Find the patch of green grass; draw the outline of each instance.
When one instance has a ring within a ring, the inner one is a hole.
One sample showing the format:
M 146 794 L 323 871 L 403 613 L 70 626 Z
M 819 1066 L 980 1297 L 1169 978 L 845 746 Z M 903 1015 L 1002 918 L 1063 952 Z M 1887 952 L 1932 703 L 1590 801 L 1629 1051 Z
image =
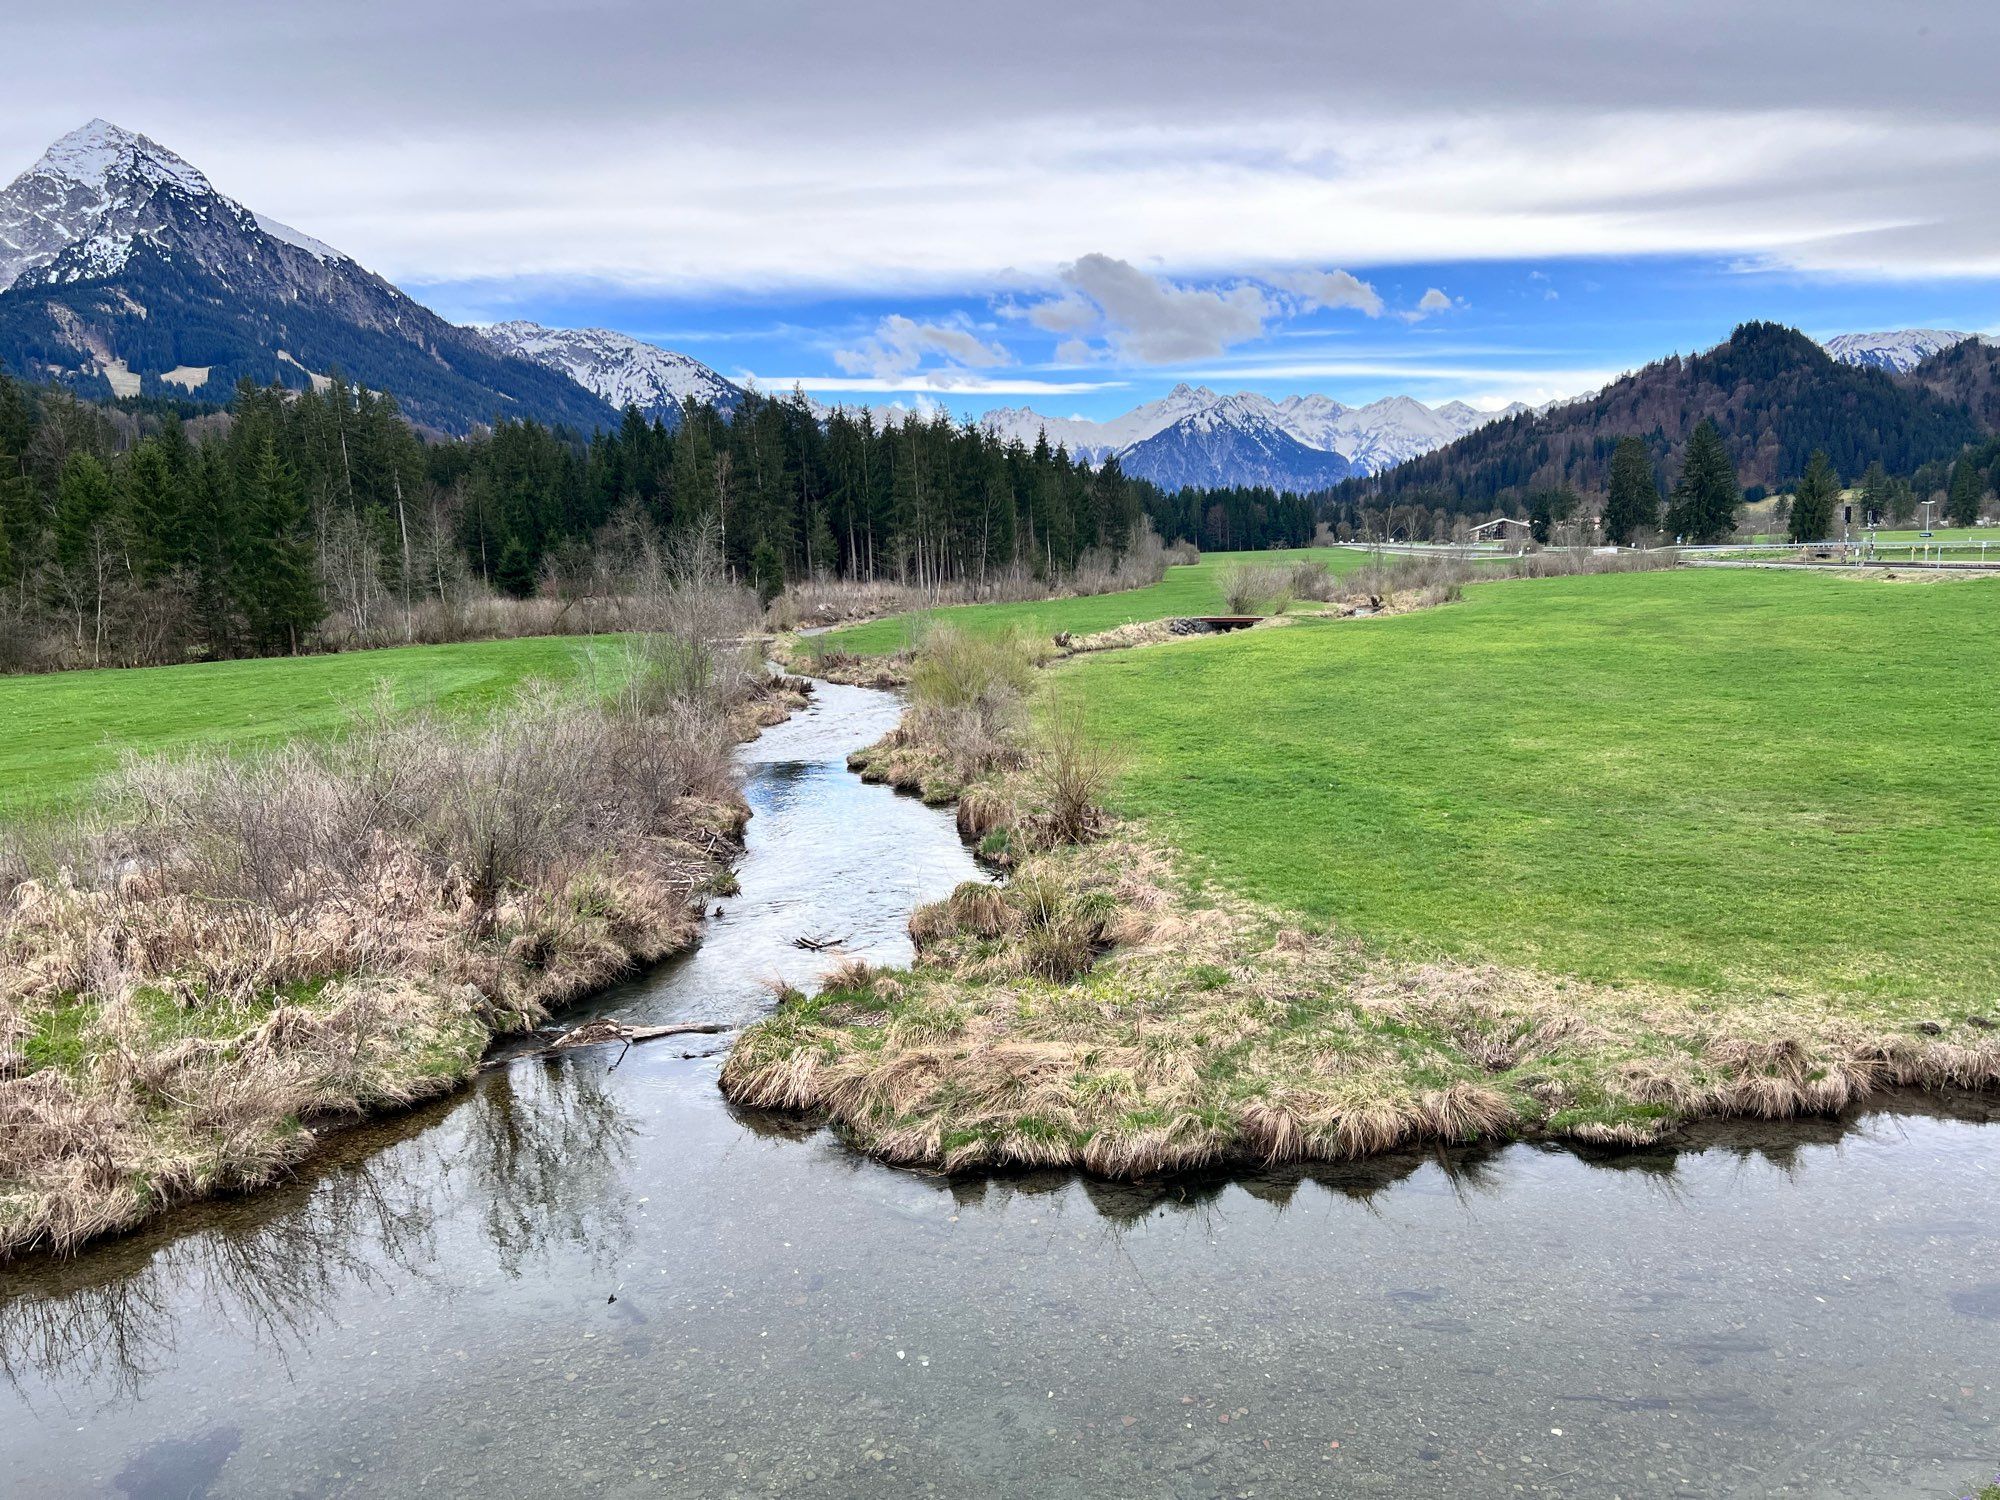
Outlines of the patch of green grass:
M 1400 951 L 1488 958 L 1601 980 L 1839 995 L 1991 1012 L 2000 990 L 2000 734 L 1992 683 L 2000 662 L 2000 584 L 1974 580 L 1923 589 L 1770 573 L 1687 570 L 1474 585 L 1463 603 L 1401 617 L 1318 624 L 1192 642 L 1180 650 L 1083 656 L 1057 669 L 1089 698 L 1096 728 L 1128 754 L 1119 810 L 1151 820 L 1226 886 Z
M 1284 563 L 1304 559 L 1323 561 L 1335 575 L 1353 571 L 1371 559 L 1368 553 L 1343 547 L 1204 554 L 1199 564 L 1170 567 L 1163 582 L 1139 589 L 1101 595 L 1019 603 L 956 606 L 929 612 L 898 615 L 817 636 L 824 648 L 865 656 L 891 654 L 913 645 L 926 620 L 945 619 L 981 635 L 998 634 L 1015 627 L 1042 639 L 1064 631 L 1084 636 L 1129 623 L 1224 613 L 1225 576 L 1233 566 Z
M 386 649 L 319 656 L 201 663 L 158 668 L 93 670 L 0 679 L 0 812 L 65 802 L 116 765 L 121 753 L 252 749 L 299 735 L 332 732 L 384 682 L 398 705 L 429 704 L 452 711 L 481 709 L 503 700 L 531 679 L 572 680 L 592 669 L 609 676 L 622 670 L 615 638 L 542 637 L 528 639 Z
M 83 1037 L 85 1026 L 97 1013 L 94 1005 L 73 997 L 48 1007 L 34 1017 L 34 1029 L 23 1041 L 22 1053 L 30 1072 L 50 1067 L 73 1074 L 81 1069 L 86 1053 Z

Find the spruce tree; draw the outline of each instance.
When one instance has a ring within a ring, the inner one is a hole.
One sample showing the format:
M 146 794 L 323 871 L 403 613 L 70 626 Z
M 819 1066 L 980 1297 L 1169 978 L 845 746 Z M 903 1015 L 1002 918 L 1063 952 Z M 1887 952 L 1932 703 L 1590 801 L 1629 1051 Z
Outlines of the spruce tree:
M 113 478 L 94 456 L 79 452 L 66 461 L 58 483 L 54 527 L 56 570 L 54 580 L 59 600 L 73 614 L 79 650 L 89 641 L 93 666 L 101 662 L 106 634 L 106 614 L 112 588 L 123 565 L 125 540 Z
M 1954 466 L 1945 511 L 1948 524 L 1960 527 L 1970 527 L 1977 524 L 1980 516 L 1984 487 L 1981 474 L 1969 454 L 1960 458 Z
M 503 544 L 493 578 L 494 583 L 506 593 L 515 598 L 526 599 L 534 594 L 537 584 L 537 571 L 534 559 L 527 547 L 519 538 L 511 537 Z
M 319 624 L 324 612 L 316 576 L 315 559 L 304 496 L 296 474 L 267 435 L 248 468 L 239 503 L 243 531 L 238 562 L 238 594 L 253 641 L 263 650 L 297 652 L 305 637 Z
M 1861 482 L 1862 517 L 1864 524 L 1873 527 L 1887 518 L 1893 493 L 1891 483 L 1882 463 L 1878 460 L 1870 464 Z
M 156 439 L 142 442 L 131 453 L 124 470 L 127 508 L 131 517 L 134 565 L 141 578 L 150 582 L 176 570 L 186 558 L 189 544 L 190 499 L 184 475 L 174 473 L 167 448 Z
M 1619 439 L 1612 459 L 1608 497 L 1603 519 L 1607 540 L 1616 546 L 1632 545 L 1643 535 L 1659 525 L 1660 498 L 1650 453 L 1645 442 L 1634 435 Z
M 1682 471 L 1669 503 L 1666 530 L 1690 544 L 1710 544 L 1726 540 L 1734 530 L 1741 491 L 1733 465 L 1713 421 L 1705 418 L 1692 432 L 1683 459 Z
M 1794 542 L 1816 542 L 1830 539 L 1834 529 L 1834 514 L 1841 490 L 1839 476 L 1823 450 L 1816 450 L 1809 460 L 1804 474 L 1796 487 L 1790 515 L 1789 535 Z

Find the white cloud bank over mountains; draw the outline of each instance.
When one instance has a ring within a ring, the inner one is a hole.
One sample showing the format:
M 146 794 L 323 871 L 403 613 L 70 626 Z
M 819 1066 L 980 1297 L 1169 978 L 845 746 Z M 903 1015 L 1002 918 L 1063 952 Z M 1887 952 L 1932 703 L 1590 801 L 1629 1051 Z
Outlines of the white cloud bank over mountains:
M 1349 308 L 1372 318 L 1383 314 L 1385 302 L 1373 286 L 1347 271 L 1299 269 L 1207 287 L 1181 283 L 1104 253 L 1090 253 L 1062 267 L 1060 293 L 1027 305 L 1004 303 L 1002 312 L 1058 339 L 1051 354 L 1059 366 L 1101 361 L 1129 367 L 1173 365 L 1220 357 L 1235 347 L 1262 338 L 1273 324 L 1301 312 Z M 838 369 L 889 381 L 924 371 L 917 384 L 963 390 L 974 373 L 1016 363 L 1014 353 L 961 324 L 920 324 L 900 313 L 883 319 L 872 336 L 832 354 Z M 1398 316 L 1414 322 L 1452 308 L 1452 299 L 1435 287 Z
M 998 28 L 985 12 L 864 0 L 841 6 L 768 0 L 747 33 L 737 8 L 604 1 L 579 25 L 573 8 L 535 0 L 353 0 L 333 8 L 215 0 L 192 27 L 183 9 L 132 0 L 23 8 L 7 22 L 10 55 L 35 61 L 9 82 L 0 159 L 23 160 L 92 109 L 194 149 L 230 192 L 326 235 L 397 281 L 589 277 L 632 287 L 1028 288 L 1053 282 L 1081 245 L 1186 282 L 1302 267 L 1441 263 L 1458 259 L 1697 253 L 1869 276 L 2000 275 L 1999 6 L 1948 0 L 1897 10 L 1870 0 L 1692 0 L 1673 9 L 1559 0 L 1524 10 L 1471 0 L 1370 7 L 1018 0 Z

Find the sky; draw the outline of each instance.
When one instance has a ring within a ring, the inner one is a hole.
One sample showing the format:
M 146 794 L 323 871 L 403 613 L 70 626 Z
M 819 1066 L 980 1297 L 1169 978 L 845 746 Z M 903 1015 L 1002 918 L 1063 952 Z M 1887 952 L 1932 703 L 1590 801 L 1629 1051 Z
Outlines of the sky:
M 583 0 L 347 0 L 336 6 L 100 0 L 89 7 L 25 7 L 0 23 L 0 179 L 28 166 L 54 137 L 99 115 L 174 148 L 236 199 L 334 244 L 451 318 L 610 326 L 694 355 L 729 376 L 836 400 L 1109 416 L 1185 382 L 1278 395 L 1316 390 L 1353 404 L 1395 393 L 1488 406 L 1577 394 L 1662 355 L 1712 346 L 1745 318 L 1775 318 L 1816 336 L 1905 326 L 2000 331 L 2000 6 L 1956 0 L 1639 4 L 1611 0 L 1381 5 L 1012 0 L 1005 6 Z

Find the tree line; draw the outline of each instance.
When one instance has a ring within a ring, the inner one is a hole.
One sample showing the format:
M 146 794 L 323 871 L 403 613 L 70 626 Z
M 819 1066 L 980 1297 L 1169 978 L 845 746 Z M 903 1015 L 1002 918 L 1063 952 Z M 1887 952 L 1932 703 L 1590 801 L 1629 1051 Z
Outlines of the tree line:
M 714 532 L 730 570 L 769 599 L 790 580 L 815 575 L 974 591 L 1005 578 L 1058 582 L 1087 561 L 1122 555 L 1164 497 L 1110 461 L 1092 469 L 1042 440 L 1030 447 L 936 415 L 880 424 L 865 411 L 819 412 L 804 399 L 749 395 L 731 418 L 690 402 L 671 423 L 627 411 L 615 429 L 590 432 L 506 419 L 467 439 L 425 442 L 388 397 L 333 379 L 305 392 L 241 382 L 228 409 L 153 400 L 100 404 L 0 374 L 0 667 L 160 661 L 303 650 L 332 629 L 351 639 L 380 638 L 384 620 L 489 594 L 529 597 L 578 572 L 580 555 L 628 547 L 635 529 L 659 538 L 696 526 Z M 1310 528 L 1309 508 L 1295 501 L 1290 526 Z

